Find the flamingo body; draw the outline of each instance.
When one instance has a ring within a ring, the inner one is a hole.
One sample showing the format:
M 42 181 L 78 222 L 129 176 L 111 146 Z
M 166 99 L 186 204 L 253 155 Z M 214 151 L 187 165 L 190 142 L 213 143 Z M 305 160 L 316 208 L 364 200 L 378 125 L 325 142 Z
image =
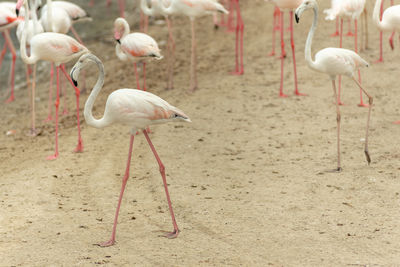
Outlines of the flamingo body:
M 65 1 L 56 1 L 52 2 L 53 7 L 60 8 L 66 11 L 70 18 L 72 19 L 73 23 L 87 19 L 91 20 L 91 19 L 88 13 L 83 9 L 79 6 L 73 3 Z M 47 11 L 47 6 L 49 5 L 45 5 L 42 9 L 41 13 L 42 17 Z
M 302 0 L 273 0 L 274 3 L 281 9 L 291 9 L 289 10 L 295 9 L 304 1 Z

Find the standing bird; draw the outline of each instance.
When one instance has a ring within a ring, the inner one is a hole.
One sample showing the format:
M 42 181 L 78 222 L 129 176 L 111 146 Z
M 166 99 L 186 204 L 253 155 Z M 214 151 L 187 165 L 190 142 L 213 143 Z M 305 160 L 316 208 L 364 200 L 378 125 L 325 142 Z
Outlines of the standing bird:
M 153 38 L 146 34 L 142 33 L 130 33 L 130 28 L 128 22 L 123 18 L 117 18 L 114 23 L 114 37 L 117 42 L 116 47 L 116 54 L 120 60 L 125 61 L 130 60 L 134 62 L 134 69 L 136 78 L 137 88 L 140 89 L 139 76 L 137 70 L 137 62 L 143 62 L 143 75 L 144 79 L 143 86 L 143 90 L 146 90 L 146 79 L 145 62 L 154 58 L 158 60 L 162 59 L 164 57 L 160 54 L 160 50 L 156 42 Z
M 377 26 L 380 31 L 388 31 L 393 32 L 389 40 L 391 48 L 394 49 L 393 40 L 393 39 L 395 32 L 399 32 L 400 30 L 400 5 L 395 5 L 388 8 L 383 12 L 381 21 L 379 17 L 380 9 L 383 3 L 383 0 L 376 0 L 373 12 L 373 20 Z
M 133 89 L 119 89 L 111 93 L 107 100 L 103 117 L 99 119 L 94 118 L 92 114 L 93 105 L 104 83 L 104 67 L 101 61 L 97 57 L 92 54 L 87 54 L 82 56 L 72 69 L 70 73 L 72 79 L 76 85 L 81 69 L 85 67 L 89 62 L 94 62 L 97 66 L 99 70 L 99 76 L 97 82 L 85 104 L 84 115 L 87 124 L 96 128 L 103 128 L 114 123 L 128 124 L 131 128 L 131 134 L 127 164 L 125 174 L 123 179 L 111 237 L 109 241 L 98 244 L 101 246 L 110 246 L 115 243 L 116 229 L 121 202 L 127 181 L 129 177 L 129 173 L 132 151 L 135 133 L 141 129 L 158 163 L 163 182 L 169 208 L 174 229 L 171 233 L 164 235 L 169 238 L 174 238 L 178 236 L 179 230 L 175 218 L 168 190 L 164 167 L 151 141 L 146 129 L 149 125 L 177 121 L 192 122 L 182 111 L 171 105 L 156 95 L 144 91 Z
M 363 88 L 356 78 L 355 73 L 360 66 L 368 66 L 368 63 L 356 53 L 350 50 L 341 48 L 326 48 L 318 52 L 315 56 L 315 61 L 312 60 L 311 46 L 314 33 L 317 26 L 318 14 L 318 5 L 316 0 L 305 0 L 296 10 L 295 15 L 297 24 L 303 12 L 308 9 L 313 9 L 314 13 L 314 19 L 306 41 L 305 58 L 309 67 L 316 71 L 328 74 L 331 78 L 336 105 L 337 119 L 337 142 L 338 162 L 336 170 L 337 172 L 342 171 L 340 157 L 340 127 L 341 117 L 336 90 L 335 81 L 337 75 L 344 75 L 352 78 L 360 88 L 369 97 L 369 107 L 367 124 L 366 128 L 365 149 L 365 153 L 368 164 L 371 162 L 370 156 L 368 150 L 368 135 L 371 111 L 373 99 Z
M 167 24 L 168 32 L 168 36 L 167 47 L 168 51 L 167 70 L 167 89 L 173 89 L 174 85 L 173 84 L 174 66 L 175 58 L 175 43 L 172 28 L 172 24 L 168 14 L 164 13 L 160 6 L 159 0 L 151 0 L 151 9 L 147 4 L 147 0 L 141 0 L 141 9 L 143 13 L 147 16 L 160 16 L 158 15 L 164 16 L 165 20 Z M 165 6 L 170 6 L 170 0 L 162 0 Z
M 283 92 L 283 82 L 284 78 L 283 74 L 284 64 L 284 59 L 286 54 L 284 48 L 285 44 L 284 43 L 284 10 L 290 10 L 290 23 L 291 45 L 293 58 L 294 76 L 295 94 L 299 96 L 305 96 L 305 94 L 300 93 L 298 89 L 297 74 L 295 54 L 295 46 L 293 32 L 293 10 L 297 8 L 301 4 L 303 0 L 273 0 L 277 6 L 280 10 L 280 21 L 281 43 L 281 75 L 280 86 L 279 97 L 288 97 Z
M 196 66 L 197 66 L 196 42 L 195 31 L 195 23 L 194 25 L 195 18 L 208 14 L 212 14 L 216 12 L 221 12 L 227 14 L 229 13 L 223 6 L 214 0 L 171 0 L 171 3 L 169 7 L 166 7 L 162 4 L 161 7 L 166 14 L 171 15 L 175 14 L 180 15 L 184 15 L 189 17 L 191 22 L 192 38 L 191 66 L 190 79 L 190 91 L 193 92 L 197 89 L 198 85 L 197 80 Z
M 57 68 L 57 90 L 55 106 L 56 107 L 55 132 L 55 154 L 48 157 L 49 160 L 55 159 L 59 156 L 58 147 L 58 119 L 59 97 L 59 71 L 61 70 L 69 80 L 74 87 L 76 96 L 77 114 L 78 140 L 78 144 L 75 150 L 77 152 L 82 152 L 83 148 L 80 130 L 79 107 L 79 96 L 80 92 L 78 88 L 75 87 L 66 72 L 64 67 L 60 67 L 60 65 L 68 62 L 84 54 L 89 52 L 89 50 L 74 39 L 68 35 L 56 33 L 48 32 L 38 34 L 32 37 L 31 42 L 31 53 L 29 57 L 27 56 L 26 49 L 26 43 L 28 27 L 28 23 L 25 23 L 24 30 L 22 36 L 20 50 L 23 61 L 27 64 L 35 64 L 40 60 L 49 61 L 55 64 Z M 24 3 L 25 5 L 25 9 L 27 13 L 27 17 L 29 17 L 29 8 L 27 0 L 18 0 L 16 7 L 18 11 Z M 32 98 L 35 99 L 34 95 L 35 93 L 33 89 L 32 94 Z M 34 67 L 33 79 L 35 79 L 35 69 Z M 34 114 L 32 119 L 35 120 Z

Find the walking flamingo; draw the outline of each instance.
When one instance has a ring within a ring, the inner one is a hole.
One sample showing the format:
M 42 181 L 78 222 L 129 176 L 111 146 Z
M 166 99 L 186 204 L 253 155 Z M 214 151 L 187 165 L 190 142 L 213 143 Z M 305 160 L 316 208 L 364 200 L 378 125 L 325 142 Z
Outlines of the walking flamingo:
M 228 14 L 228 11 L 220 4 L 214 0 L 171 0 L 171 4 L 168 8 L 163 5 L 160 6 L 166 14 L 170 15 L 175 14 L 181 14 L 189 17 L 191 22 L 192 38 L 191 66 L 190 79 L 190 91 L 193 92 L 197 89 L 198 85 L 197 80 L 196 65 L 197 67 L 196 43 L 195 30 L 195 23 L 194 25 L 195 18 L 208 14 L 212 14 L 216 12 L 220 12 Z
M 395 5 L 388 8 L 383 12 L 381 20 L 379 18 L 380 7 L 382 6 L 383 2 L 383 0 L 376 0 L 373 12 L 373 19 L 375 23 L 380 31 L 389 31 L 393 32 L 389 40 L 391 48 L 394 49 L 393 41 L 394 33 L 400 31 L 400 5 Z
M 280 21 L 281 43 L 281 75 L 280 86 L 279 97 L 288 97 L 283 92 L 283 82 L 284 78 L 283 75 L 284 63 L 284 59 L 286 54 L 284 48 L 285 44 L 284 43 L 284 10 L 290 10 L 290 26 L 291 44 L 293 59 L 294 72 L 294 76 L 295 94 L 299 96 L 305 96 L 305 94 L 300 93 L 298 89 L 297 74 L 295 54 L 295 46 L 293 32 L 293 10 L 297 8 L 304 0 L 273 0 L 280 10 Z
M 146 61 L 153 59 L 159 60 L 163 58 L 156 42 L 153 38 L 146 34 L 142 33 L 130 33 L 130 28 L 128 22 L 123 18 L 117 18 L 114 23 L 114 37 L 117 42 L 116 47 L 116 54 L 120 60 L 125 61 L 130 60 L 134 62 L 134 69 L 136 78 L 137 88 L 140 89 L 139 76 L 137 70 L 137 62 L 143 62 L 143 78 L 144 76 L 143 88 L 146 92 L 146 70 L 145 72 Z
M 367 124 L 366 128 L 365 149 L 365 156 L 369 165 L 371 161 L 368 149 L 368 135 L 373 98 L 366 92 L 356 78 L 355 73 L 360 66 L 368 66 L 368 63 L 358 55 L 358 54 L 351 50 L 340 48 L 326 48 L 317 52 L 315 59 L 313 62 L 311 50 L 312 41 L 317 24 L 318 16 L 318 5 L 316 0 L 305 0 L 296 10 L 295 15 L 297 24 L 303 12 L 308 9 L 313 9 L 314 13 L 314 19 L 306 41 L 305 54 L 305 58 L 309 67 L 310 68 L 316 71 L 328 74 L 331 78 L 336 105 L 337 121 L 337 158 L 338 158 L 336 171 L 339 172 L 342 170 L 340 156 L 340 127 L 341 117 L 338 100 L 336 92 L 335 79 L 337 75 L 345 75 L 352 78 L 360 88 L 369 98 L 369 107 Z
M 36 64 L 37 61 L 42 60 L 53 62 L 57 68 L 57 90 L 55 106 L 56 107 L 55 132 L 55 154 L 46 158 L 50 160 L 55 159 L 59 156 L 58 147 L 58 119 L 59 97 L 59 71 L 61 70 L 69 80 L 74 87 L 76 96 L 77 114 L 78 140 L 78 144 L 75 151 L 80 153 L 83 149 L 82 140 L 80 130 L 79 107 L 79 89 L 75 87 L 66 72 L 64 67 L 60 67 L 60 65 L 68 62 L 84 54 L 89 52 L 88 49 L 71 37 L 63 34 L 48 32 L 38 34 L 32 37 L 31 42 L 31 53 L 29 57 L 27 56 L 26 49 L 26 43 L 28 27 L 28 23 L 25 23 L 24 30 L 22 35 L 20 51 L 23 61 L 27 64 Z M 18 11 L 24 3 L 28 18 L 29 16 L 29 6 L 27 0 L 18 0 L 16 7 Z M 34 87 L 32 87 L 32 98 L 35 99 Z M 33 80 L 35 80 L 35 69 L 34 67 Z M 34 100 L 32 105 L 34 109 Z M 35 120 L 34 114 L 32 120 Z
M 87 124 L 96 128 L 103 128 L 114 123 L 119 123 L 131 125 L 131 134 L 127 164 L 125 174 L 123 180 L 115 216 L 113 228 L 110 240 L 99 244 L 104 247 L 113 245 L 115 242 L 116 230 L 121 202 L 127 181 L 129 178 L 129 172 L 131 160 L 133 142 L 135 134 L 138 130 L 142 130 L 145 137 L 158 163 L 163 182 L 174 229 L 171 233 L 164 235 L 169 238 L 174 238 L 178 236 L 179 230 L 175 218 L 168 190 L 165 173 L 165 168 L 158 155 L 151 141 L 146 129 L 150 125 L 178 121 L 192 122 L 188 116 L 178 109 L 157 96 L 148 92 L 134 89 L 119 89 L 111 93 L 107 100 L 103 117 L 99 119 L 94 118 L 92 114 L 93 105 L 104 83 L 104 67 L 101 61 L 97 57 L 92 54 L 86 54 L 81 57 L 71 70 L 70 74 L 76 86 L 81 69 L 85 67 L 90 62 L 94 62 L 97 66 L 99 70 L 99 76 L 97 82 L 85 104 L 84 115 Z
M 151 4 L 152 4 L 150 9 L 147 4 L 147 0 L 141 0 L 141 9 L 144 14 L 148 16 L 156 16 L 160 15 L 163 16 L 167 24 L 168 32 L 168 36 L 167 47 L 168 51 L 167 70 L 167 89 L 173 89 L 174 85 L 173 84 L 174 65 L 175 59 L 175 43 L 173 35 L 171 19 L 170 21 L 168 14 L 164 13 L 160 6 L 159 0 L 152 0 Z M 162 0 L 165 6 L 170 6 L 170 0 Z

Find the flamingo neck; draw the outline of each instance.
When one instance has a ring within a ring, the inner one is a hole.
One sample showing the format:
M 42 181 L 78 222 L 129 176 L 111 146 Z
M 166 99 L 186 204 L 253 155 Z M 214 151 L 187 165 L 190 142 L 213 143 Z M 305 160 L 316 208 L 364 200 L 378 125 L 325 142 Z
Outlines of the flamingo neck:
M 24 23 L 24 29 L 23 29 L 21 41 L 20 48 L 21 57 L 26 64 L 35 64 L 37 60 L 36 59 L 34 53 L 31 53 L 30 57 L 27 56 L 26 49 L 27 34 L 29 30 L 28 27 L 28 19 L 26 19 Z M 26 15 L 24 16 L 27 18 L 29 18 L 30 14 L 29 8 L 28 1 L 25 1 L 24 3 Z
M 84 111 L 84 117 L 87 124 L 93 127 L 98 128 L 102 128 L 107 126 L 111 124 L 111 122 L 110 121 L 106 119 L 104 115 L 101 119 L 97 119 L 93 117 L 92 112 L 93 106 L 96 99 L 98 95 L 104 84 L 104 78 L 105 74 L 104 71 L 104 67 L 102 63 L 97 57 L 92 54 L 91 54 L 89 58 L 94 62 L 95 62 L 98 67 L 99 71 L 99 76 L 97 81 L 94 87 L 85 104 Z
M 382 0 L 376 0 L 375 5 L 373 11 L 373 15 L 372 13 L 373 20 L 377 26 L 380 30 L 387 30 L 387 27 L 385 23 L 381 21 L 380 15 L 382 6 Z
M 314 17 L 313 22 L 307 37 L 305 49 L 305 57 L 307 64 L 308 62 L 309 67 L 315 70 L 317 69 L 316 65 L 312 58 L 312 54 L 311 50 L 312 42 L 315 30 L 317 26 L 318 16 L 318 7 L 315 6 L 313 9 L 314 13 Z
M 140 6 L 142 11 L 143 11 L 144 14 L 148 16 L 152 16 L 153 15 L 153 11 L 151 7 L 150 9 L 147 4 L 147 0 L 141 0 L 141 6 Z
M 172 0 L 169 6 L 167 7 L 166 8 L 162 0 L 157 0 L 158 2 L 159 7 L 164 14 L 167 15 L 172 15 L 172 14 L 174 11 L 173 7 L 174 1 L 175 0 Z
M 52 6 L 52 0 L 47 0 L 47 19 L 48 29 L 53 32 L 57 32 L 56 31 L 54 27 L 52 12 L 53 11 Z
M 31 14 L 34 28 L 34 34 L 38 33 L 39 31 L 39 24 L 36 12 L 36 10 L 38 6 L 38 0 L 34 0 L 33 2 Z

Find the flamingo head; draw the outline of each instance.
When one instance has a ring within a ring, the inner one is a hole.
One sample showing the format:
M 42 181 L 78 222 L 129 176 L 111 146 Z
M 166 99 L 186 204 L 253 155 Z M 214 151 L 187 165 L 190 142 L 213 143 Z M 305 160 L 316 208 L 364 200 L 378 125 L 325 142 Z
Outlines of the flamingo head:
M 83 55 L 82 55 L 72 68 L 70 72 L 70 76 L 73 82 L 76 87 L 78 86 L 78 79 L 81 69 L 85 67 L 89 62 L 90 60 L 94 55 L 91 54 L 91 53 L 87 53 Z
M 306 0 L 296 9 L 295 14 L 295 18 L 297 23 L 299 22 L 301 14 L 306 10 L 308 9 L 312 9 L 314 8 L 317 12 L 318 8 L 318 5 L 316 1 L 317 0 Z
M 114 37 L 117 42 L 120 43 L 120 39 L 124 38 L 123 37 L 129 33 L 129 25 L 125 19 L 121 18 L 117 18 L 114 23 Z
M 25 1 L 26 0 L 18 0 L 16 6 L 16 12 L 17 16 L 19 16 L 20 10 L 23 5 Z

